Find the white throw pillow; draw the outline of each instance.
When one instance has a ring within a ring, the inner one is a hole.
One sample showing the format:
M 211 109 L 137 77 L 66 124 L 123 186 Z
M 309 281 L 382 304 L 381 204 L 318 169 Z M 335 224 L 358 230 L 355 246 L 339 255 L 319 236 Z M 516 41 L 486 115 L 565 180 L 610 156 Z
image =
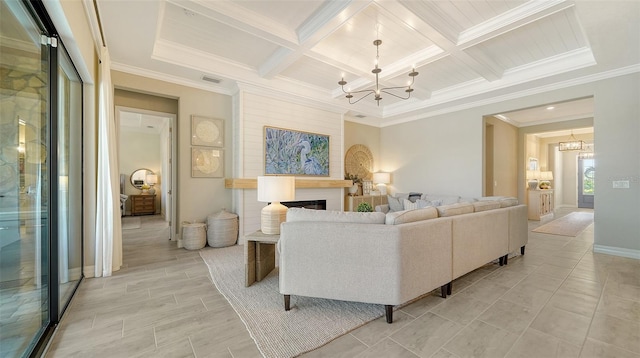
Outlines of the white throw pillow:
M 414 203 L 407 199 L 405 199 L 404 198 L 403 203 L 404 210 L 413 210 L 418 209 L 418 203 L 416 202 Z

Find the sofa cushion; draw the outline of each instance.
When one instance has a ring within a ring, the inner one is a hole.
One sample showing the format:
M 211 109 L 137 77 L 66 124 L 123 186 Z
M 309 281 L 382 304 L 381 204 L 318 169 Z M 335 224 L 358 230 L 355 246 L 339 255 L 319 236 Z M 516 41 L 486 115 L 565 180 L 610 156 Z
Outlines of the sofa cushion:
M 395 225 L 436 218 L 438 217 L 438 211 L 433 207 L 426 207 L 426 208 L 411 210 L 407 210 L 395 212 L 391 212 L 387 214 L 385 220 L 385 224 L 390 225 Z
M 474 206 L 469 203 L 454 203 L 456 204 L 444 205 L 440 206 L 436 208 L 440 217 L 445 217 L 463 214 L 470 213 L 474 213 Z
M 385 223 L 385 214 L 380 212 L 348 212 L 325 210 L 318 210 L 299 208 L 290 208 L 287 212 L 287 222 L 304 221 L 329 222 L 359 223 L 374 224 L 381 224 Z
M 454 204 L 459 202 L 460 196 L 454 195 L 440 195 L 424 194 L 421 199 L 430 201 L 439 200 L 441 201 L 441 205 L 447 205 Z
M 383 205 L 378 205 L 376 206 L 374 211 L 377 212 L 381 212 L 386 214 L 387 213 L 390 211 L 389 205 L 387 204 L 381 204 Z
M 404 210 L 403 201 L 404 199 L 400 197 L 396 197 L 389 195 L 388 196 L 389 211 L 393 212 L 396 211 L 400 211 Z
M 472 203 L 475 212 L 477 212 L 496 209 L 501 207 L 499 201 L 493 201 L 485 200 L 483 201 L 477 201 Z

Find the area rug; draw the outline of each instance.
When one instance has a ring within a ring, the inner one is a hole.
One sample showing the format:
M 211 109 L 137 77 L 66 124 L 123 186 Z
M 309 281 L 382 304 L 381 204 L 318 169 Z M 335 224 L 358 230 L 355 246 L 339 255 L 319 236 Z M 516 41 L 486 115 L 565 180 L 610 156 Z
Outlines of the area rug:
M 122 220 L 122 230 L 124 230 L 137 229 L 141 227 L 141 221 L 139 217 L 123 217 Z
M 565 216 L 552 221 L 531 231 L 535 232 L 565 236 L 576 236 L 580 233 L 593 222 L 593 212 L 573 212 Z
M 384 314 L 384 305 L 367 304 L 296 296 L 291 296 L 291 311 L 285 311 L 283 297 L 279 292 L 278 267 L 263 280 L 255 283 L 249 287 L 245 287 L 244 256 L 243 247 L 238 245 L 225 248 L 207 248 L 200 250 L 200 254 L 207 265 L 214 284 L 229 302 L 240 317 L 264 357 L 292 357 L 317 348 L 346 333 Z

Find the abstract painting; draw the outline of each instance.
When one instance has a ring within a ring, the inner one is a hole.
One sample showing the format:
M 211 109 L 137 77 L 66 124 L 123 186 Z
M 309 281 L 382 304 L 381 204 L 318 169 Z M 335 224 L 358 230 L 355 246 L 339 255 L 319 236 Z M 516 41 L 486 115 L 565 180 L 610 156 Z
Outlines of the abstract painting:
M 272 175 L 281 174 L 296 175 L 323 176 L 329 176 L 329 135 L 324 135 L 264 126 L 265 144 L 265 175 Z

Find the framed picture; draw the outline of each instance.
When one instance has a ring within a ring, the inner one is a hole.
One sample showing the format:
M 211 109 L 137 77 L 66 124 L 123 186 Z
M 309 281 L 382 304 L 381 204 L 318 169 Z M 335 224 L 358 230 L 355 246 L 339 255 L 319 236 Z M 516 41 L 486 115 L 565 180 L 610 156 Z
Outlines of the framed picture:
M 265 175 L 272 175 L 281 174 L 296 175 L 323 176 L 329 176 L 329 157 L 330 147 L 329 136 L 325 135 L 264 126 L 265 148 Z
M 363 195 L 372 195 L 371 193 L 373 189 L 373 182 L 370 180 L 364 180 L 362 181 Z
M 214 178 L 223 177 L 224 175 L 224 154 L 222 150 L 203 147 L 192 147 L 192 177 Z
M 224 122 L 222 119 L 210 118 L 193 115 L 191 117 L 192 122 L 191 133 L 191 144 L 201 146 L 224 147 Z
M 539 170 L 538 163 L 538 159 L 536 158 L 530 157 L 529 160 L 528 166 L 528 170 L 535 171 Z

